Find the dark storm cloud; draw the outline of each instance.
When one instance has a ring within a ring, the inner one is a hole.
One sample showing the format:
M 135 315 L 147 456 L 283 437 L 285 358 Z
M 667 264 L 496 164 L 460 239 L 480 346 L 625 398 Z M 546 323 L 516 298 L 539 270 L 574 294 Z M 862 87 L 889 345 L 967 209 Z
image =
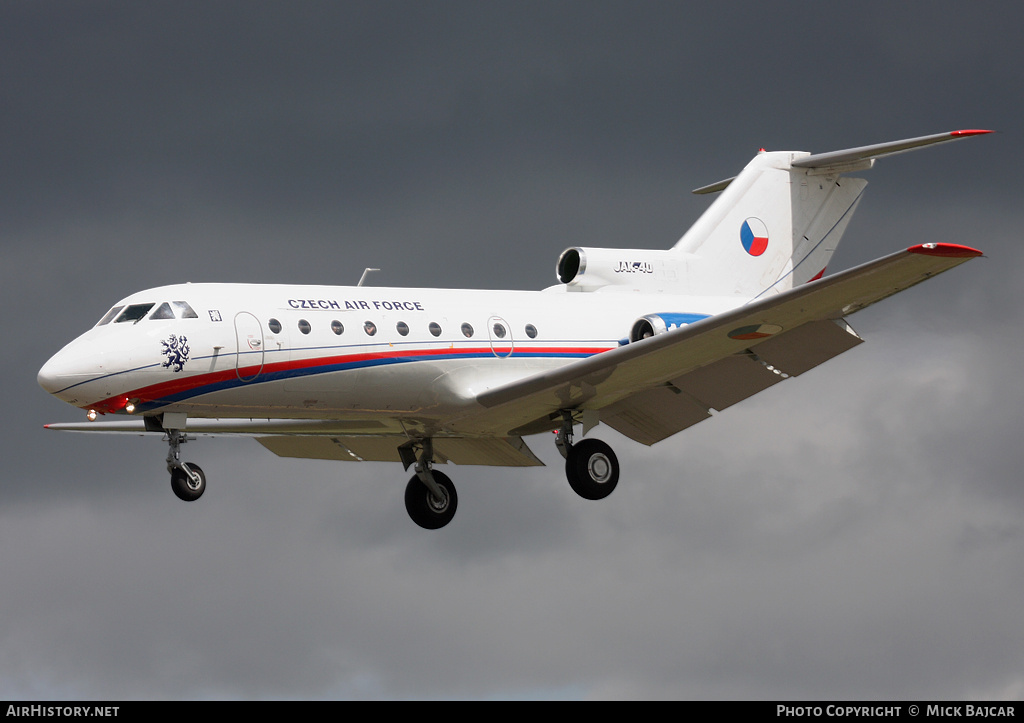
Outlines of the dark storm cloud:
M 0 282 L 8 324 L 2 359 L 7 416 L 0 508 L 0 695 L 10 698 L 339 697 L 367 698 L 1024 697 L 1021 626 L 1022 495 L 1019 420 L 1021 164 L 1019 10 L 1003 4 L 863 4 L 839 9 L 812 3 L 704 5 L 605 2 L 137 3 L 8 2 L 0 10 Z M 446 531 L 427 536 L 408 522 L 401 502 L 406 475 L 395 465 L 282 461 L 249 440 L 198 440 L 184 449 L 211 477 L 203 502 L 183 506 L 167 490 L 163 444 L 152 440 L 47 434 L 42 423 L 81 417 L 37 388 L 34 375 L 44 360 L 132 290 L 186 280 L 354 284 L 365 266 L 381 267 L 378 284 L 538 289 L 551 283 L 558 252 L 571 245 L 668 248 L 708 204 L 688 190 L 735 174 L 760 147 L 823 151 L 966 127 L 992 127 L 1004 133 L 880 161 L 834 263 L 837 270 L 918 242 L 947 241 L 980 247 L 989 255 L 851 318 L 868 344 L 648 450 L 599 427 L 624 462 L 624 484 L 604 503 L 581 502 L 563 483 L 560 458 L 546 436 L 529 440 L 547 467 L 530 470 L 454 467 L 461 513 Z

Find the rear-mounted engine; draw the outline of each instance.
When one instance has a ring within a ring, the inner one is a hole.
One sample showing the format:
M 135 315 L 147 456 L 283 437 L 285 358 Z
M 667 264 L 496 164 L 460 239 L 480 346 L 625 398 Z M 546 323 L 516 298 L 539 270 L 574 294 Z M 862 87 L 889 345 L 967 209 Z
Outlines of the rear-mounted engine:
M 660 250 L 613 249 L 574 247 L 565 250 L 559 258 L 556 269 L 557 279 L 572 291 L 591 291 L 606 287 L 618 287 L 628 289 L 648 291 L 667 290 L 675 286 L 679 278 L 680 257 L 678 253 Z
M 662 313 L 646 315 L 636 320 L 632 326 L 628 338 L 630 343 L 651 337 L 698 321 L 707 317 L 707 315 L 690 313 Z

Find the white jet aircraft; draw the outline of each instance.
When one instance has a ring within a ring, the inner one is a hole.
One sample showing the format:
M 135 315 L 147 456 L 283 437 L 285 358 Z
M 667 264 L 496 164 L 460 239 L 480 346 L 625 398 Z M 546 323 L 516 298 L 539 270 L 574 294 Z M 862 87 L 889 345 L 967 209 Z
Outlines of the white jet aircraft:
M 392 461 L 415 467 L 404 496 L 409 516 L 423 528 L 437 529 L 449 523 L 458 507 L 455 486 L 434 464 L 540 466 L 522 437 L 553 430 L 570 485 L 582 498 L 597 500 L 611 494 L 619 480 L 619 462 L 608 444 L 592 437 L 573 441 L 576 424 L 584 436 L 599 422 L 649 446 L 785 379 L 796 376 L 861 343 L 844 317 L 982 254 L 966 246 L 929 241 L 823 279 L 825 271 L 867 183 L 844 174 L 872 168 L 876 158 L 990 132 L 963 130 L 821 154 L 762 151 L 735 177 L 694 191 L 721 194 L 683 237 L 668 251 L 570 247 L 557 259 L 557 285 L 538 292 L 192 283 L 143 290 L 118 302 L 90 329 L 55 354 L 38 372 L 39 385 L 59 399 L 87 411 L 88 422 L 46 425 L 49 429 L 160 434 L 169 445 L 167 465 L 174 494 L 186 501 L 202 496 L 207 479 L 198 465 L 180 460 L 180 445 L 198 435 L 247 434 L 279 456 L 350 461 Z

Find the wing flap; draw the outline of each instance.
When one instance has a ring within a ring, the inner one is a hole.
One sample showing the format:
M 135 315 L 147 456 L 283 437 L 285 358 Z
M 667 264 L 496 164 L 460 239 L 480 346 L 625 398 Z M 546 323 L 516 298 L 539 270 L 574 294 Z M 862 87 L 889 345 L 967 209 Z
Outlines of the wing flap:
M 273 453 L 281 457 L 315 459 L 342 461 L 382 461 L 401 462 L 398 447 L 405 441 L 405 437 L 393 436 L 345 436 L 334 434 L 306 434 L 278 434 L 255 437 L 258 442 Z
M 434 437 L 433 444 L 435 455 L 442 454 L 449 460 L 459 465 L 504 466 L 511 467 L 544 466 L 543 462 L 535 456 L 521 437 L 481 438 L 466 438 Z
M 651 445 L 711 416 L 709 410 L 721 411 L 789 377 L 798 375 L 862 343 L 862 339 L 844 322 L 824 320 L 802 325 L 791 331 L 777 335 L 755 346 L 748 352 L 727 357 L 673 379 L 664 385 L 632 396 L 600 409 L 600 420 L 635 441 Z
M 256 437 L 257 441 L 268 450 L 281 457 L 343 461 L 361 461 L 343 442 L 341 438 L 335 437 L 301 435 L 302 436 L 274 436 Z M 397 459 L 398 455 L 396 451 L 393 456 Z M 393 449 L 398 447 L 393 441 Z
M 280 457 L 348 461 L 382 461 L 401 462 L 398 447 L 404 439 L 396 437 L 301 435 L 272 435 L 256 437 L 257 441 L 267 449 Z M 520 437 L 493 438 L 454 438 L 438 437 L 433 440 L 434 461 L 440 463 L 453 462 L 460 465 L 478 465 L 523 467 L 528 466 L 543 466 L 543 462 L 537 458 Z
M 773 337 L 753 347 L 757 356 L 770 367 L 787 376 L 797 376 L 864 342 L 844 320 L 819 320 L 802 325 L 791 331 Z
M 719 412 L 783 380 L 782 376 L 774 373 L 763 364 L 758 362 L 752 354 L 743 353 L 725 358 L 695 370 L 671 381 L 672 386 L 684 392 L 709 408 Z
M 600 420 L 622 434 L 640 443 L 651 445 L 711 416 L 708 409 L 672 385 L 665 385 L 646 390 L 601 409 Z

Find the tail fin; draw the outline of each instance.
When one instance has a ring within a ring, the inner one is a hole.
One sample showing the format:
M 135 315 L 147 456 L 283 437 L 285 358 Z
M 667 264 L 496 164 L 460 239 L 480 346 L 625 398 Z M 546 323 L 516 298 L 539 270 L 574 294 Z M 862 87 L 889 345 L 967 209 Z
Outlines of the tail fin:
M 842 174 L 872 168 L 875 158 L 990 132 L 981 130 L 964 130 L 814 155 L 804 152 L 761 152 L 734 178 L 698 189 L 694 193 L 723 192 L 673 248 L 685 257 L 685 285 L 691 293 L 743 295 L 751 298 L 784 291 L 822 276 L 868 183 L 861 178 L 844 178 Z

